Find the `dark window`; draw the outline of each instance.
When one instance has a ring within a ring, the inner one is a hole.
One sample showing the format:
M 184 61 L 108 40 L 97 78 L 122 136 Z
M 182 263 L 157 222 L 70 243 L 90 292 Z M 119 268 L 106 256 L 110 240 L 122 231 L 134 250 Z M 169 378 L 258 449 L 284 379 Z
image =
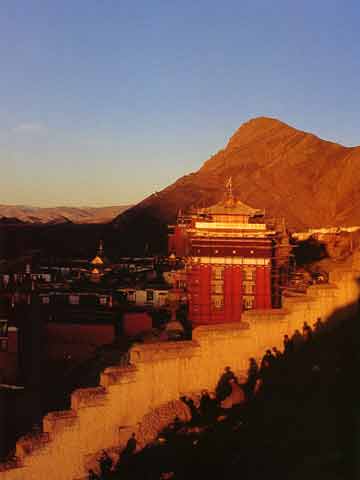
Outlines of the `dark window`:
M 7 351 L 8 347 L 8 340 L 6 339 L 0 339 L 0 351 Z
M 7 337 L 8 324 L 7 320 L 0 320 L 0 337 Z

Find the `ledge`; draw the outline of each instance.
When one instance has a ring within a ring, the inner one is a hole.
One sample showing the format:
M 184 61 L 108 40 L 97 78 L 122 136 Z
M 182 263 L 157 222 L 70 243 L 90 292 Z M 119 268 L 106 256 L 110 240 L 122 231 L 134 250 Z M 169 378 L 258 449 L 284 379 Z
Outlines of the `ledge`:
M 336 284 L 332 283 L 326 283 L 320 284 L 321 283 L 317 284 L 309 285 L 308 290 L 339 290 L 339 288 Z
M 46 446 L 50 441 L 50 437 L 49 433 L 45 432 L 46 433 L 33 434 L 31 433 L 24 436 L 19 439 L 16 444 L 16 456 L 21 459 L 37 451 L 41 450 L 46 447 Z
M 313 297 L 315 296 L 307 295 L 305 296 L 289 296 L 283 297 L 283 304 L 287 304 L 294 305 L 304 303 L 309 303 L 317 301 L 315 300 L 317 299 Z
M 48 413 L 43 419 L 43 431 L 49 433 L 57 432 L 63 429 L 74 426 L 78 418 L 76 412 L 73 410 L 66 410 L 62 411 L 56 411 Z
M 277 308 L 275 309 L 258 309 L 250 310 L 246 311 L 243 315 L 245 319 L 249 318 L 251 321 L 253 317 L 261 316 L 265 317 L 272 316 L 279 317 L 283 317 L 289 314 L 290 313 L 289 309 L 283 308 Z
M 106 368 L 100 375 L 100 385 L 106 388 L 113 385 L 127 384 L 130 383 L 135 382 L 136 378 L 136 374 L 137 368 L 132 365 L 125 367 L 119 367 L 115 366 Z
M 242 331 L 247 330 L 250 328 L 248 323 L 241 321 L 237 322 L 221 323 L 218 324 L 210 325 L 201 325 L 197 327 L 195 327 L 194 332 L 197 334 L 204 334 L 212 332 L 227 332 L 232 330 L 235 331 Z
M 104 405 L 106 401 L 106 389 L 102 386 L 91 388 L 78 389 L 73 392 L 71 396 L 71 409 L 75 411 L 83 408 L 90 407 L 94 407 Z
M 15 457 L 14 459 L 9 460 L 2 463 L 0 463 L 0 473 L 15 469 L 25 468 L 22 462 L 19 458 Z
M 137 364 L 147 362 L 153 362 L 176 358 L 193 357 L 197 355 L 199 347 L 199 345 L 196 341 L 188 341 L 166 342 L 151 343 L 142 345 L 136 345 L 130 349 L 130 359 L 132 364 Z

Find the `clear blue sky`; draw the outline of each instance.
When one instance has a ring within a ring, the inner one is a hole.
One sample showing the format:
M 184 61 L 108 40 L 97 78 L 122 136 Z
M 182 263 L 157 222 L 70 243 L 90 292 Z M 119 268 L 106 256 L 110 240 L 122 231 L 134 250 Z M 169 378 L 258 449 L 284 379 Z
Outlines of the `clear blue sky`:
M 347 145 L 360 145 L 360 0 L 232 0 L 228 1 L 178 0 L 2 0 L 0 9 L 0 203 L 45 205 L 111 205 L 136 202 L 151 193 L 162 188 L 182 175 L 197 170 L 208 157 L 224 146 L 233 132 L 245 121 L 255 116 L 273 116 L 299 128 Z

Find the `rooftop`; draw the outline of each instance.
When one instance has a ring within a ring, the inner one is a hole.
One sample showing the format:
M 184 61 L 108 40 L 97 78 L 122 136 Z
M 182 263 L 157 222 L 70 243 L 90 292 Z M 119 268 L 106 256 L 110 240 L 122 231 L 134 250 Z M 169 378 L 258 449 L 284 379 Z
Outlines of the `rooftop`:
M 204 208 L 198 210 L 198 214 L 219 215 L 237 215 L 248 216 L 263 215 L 264 213 L 262 210 L 254 208 L 247 205 L 239 200 L 235 200 L 235 199 L 231 197 L 221 201 L 214 205 Z

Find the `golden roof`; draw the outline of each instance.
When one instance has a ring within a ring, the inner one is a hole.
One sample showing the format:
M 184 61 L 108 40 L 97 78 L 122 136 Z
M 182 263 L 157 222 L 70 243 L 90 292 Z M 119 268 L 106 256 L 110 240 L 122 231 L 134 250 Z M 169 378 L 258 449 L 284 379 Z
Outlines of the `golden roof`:
M 103 265 L 104 263 L 103 259 L 101 257 L 97 255 L 98 256 L 95 256 L 93 260 L 92 259 L 91 264 L 96 265 Z
M 230 199 L 226 199 L 214 205 L 210 206 L 206 208 L 199 209 L 199 213 L 205 214 L 216 215 L 235 215 L 252 216 L 260 214 L 264 214 L 262 210 L 256 209 L 249 206 L 239 200 L 235 200 L 231 198 Z

